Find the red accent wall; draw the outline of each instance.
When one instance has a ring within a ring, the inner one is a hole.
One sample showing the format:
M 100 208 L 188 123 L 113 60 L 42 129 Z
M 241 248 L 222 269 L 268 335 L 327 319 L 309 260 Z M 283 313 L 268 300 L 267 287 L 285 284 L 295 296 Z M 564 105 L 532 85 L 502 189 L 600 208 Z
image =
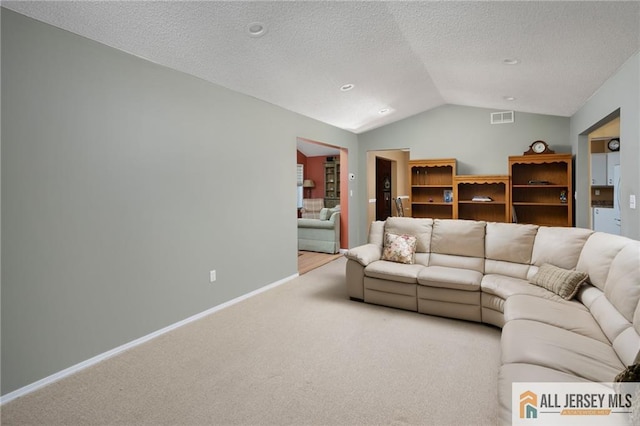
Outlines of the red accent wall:
M 305 191 L 304 198 L 324 198 L 324 173 L 326 157 L 324 156 L 318 157 L 307 157 L 307 164 L 304 169 L 305 179 L 312 179 L 316 185 L 311 191 L 311 197 L 307 196 L 308 191 Z
M 297 164 L 303 164 L 305 167 L 306 169 L 307 158 L 304 154 L 299 151 L 297 151 Z

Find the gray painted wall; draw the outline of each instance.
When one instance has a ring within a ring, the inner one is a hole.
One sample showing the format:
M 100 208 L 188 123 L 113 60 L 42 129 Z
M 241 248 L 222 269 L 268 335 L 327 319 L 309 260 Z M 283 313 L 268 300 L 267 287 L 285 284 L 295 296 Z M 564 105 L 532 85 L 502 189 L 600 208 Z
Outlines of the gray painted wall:
M 572 153 L 569 138 L 569 117 L 563 117 L 515 112 L 515 123 L 494 125 L 490 124 L 490 113 L 497 111 L 488 109 L 451 105 L 446 105 L 365 133 L 359 136 L 360 149 L 359 158 L 359 168 L 362 174 L 366 174 L 366 152 L 371 150 L 392 149 L 410 149 L 410 159 L 433 158 L 457 158 L 457 173 L 461 175 L 482 174 L 492 174 L 509 175 L 508 156 L 522 155 L 533 141 L 541 139 L 545 141 L 558 153 Z M 365 212 L 361 210 L 360 235 L 366 236 L 368 225 Z M 367 195 L 366 182 L 360 182 L 359 192 L 363 198 Z M 368 201 L 364 198 L 358 202 L 366 203 Z
M 640 82 L 640 52 L 628 60 L 620 70 L 606 82 L 571 119 L 570 128 L 571 142 L 574 152 L 576 152 L 577 226 L 588 227 L 590 210 L 588 204 L 589 182 L 588 139 L 586 135 L 606 117 L 620 108 L 621 170 L 621 231 L 623 235 L 640 240 Z M 637 206 L 634 210 L 629 207 L 629 198 L 632 194 L 636 195 Z
M 1 352 L 2 395 L 248 292 L 297 273 L 297 240 L 295 184 L 296 137 L 303 137 L 350 149 L 350 170 L 357 171 L 357 136 L 158 65 L 2 9 L 2 233 Z M 209 269 L 217 269 L 217 283 L 208 283 Z M 359 240 L 354 219 L 350 239 Z M 349 208 L 353 218 L 360 214 L 354 202 Z

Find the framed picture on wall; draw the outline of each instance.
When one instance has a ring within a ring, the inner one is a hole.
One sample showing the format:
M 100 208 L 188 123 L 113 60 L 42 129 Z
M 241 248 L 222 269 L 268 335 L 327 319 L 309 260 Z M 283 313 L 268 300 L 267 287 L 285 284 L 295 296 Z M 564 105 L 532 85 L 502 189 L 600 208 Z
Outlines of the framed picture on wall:
M 452 203 L 453 201 L 453 191 L 451 190 L 444 190 L 443 198 L 445 203 Z

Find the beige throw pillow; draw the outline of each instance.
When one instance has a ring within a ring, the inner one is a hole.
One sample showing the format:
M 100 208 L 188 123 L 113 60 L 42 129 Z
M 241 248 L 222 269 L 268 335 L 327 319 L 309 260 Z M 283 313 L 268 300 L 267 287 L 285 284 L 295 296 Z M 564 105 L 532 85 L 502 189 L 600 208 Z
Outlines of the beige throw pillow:
M 382 256 L 383 260 L 407 264 L 414 264 L 414 257 L 417 241 L 417 237 L 405 234 L 399 235 L 386 232 L 384 238 L 384 248 Z
M 582 283 L 584 283 L 588 276 L 586 273 L 568 270 L 544 263 L 546 264 L 541 265 L 537 273 L 530 280 L 531 283 L 542 287 L 557 294 L 567 301 L 574 297 Z

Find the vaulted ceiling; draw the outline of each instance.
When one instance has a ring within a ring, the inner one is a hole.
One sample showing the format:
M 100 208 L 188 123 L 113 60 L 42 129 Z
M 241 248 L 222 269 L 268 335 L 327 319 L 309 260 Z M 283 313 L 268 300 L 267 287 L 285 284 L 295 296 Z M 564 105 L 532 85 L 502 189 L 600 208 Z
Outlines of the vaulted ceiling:
M 198 1 L 71 1 L 17 2 L 3 1 L 2 6 L 105 44 L 357 134 L 445 104 L 455 104 L 571 117 L 629 57 L 640 50 L 640 2 L 597 2 L 483 1 L 471 2 L 449 1 L 346 1 L 275 1 Z

